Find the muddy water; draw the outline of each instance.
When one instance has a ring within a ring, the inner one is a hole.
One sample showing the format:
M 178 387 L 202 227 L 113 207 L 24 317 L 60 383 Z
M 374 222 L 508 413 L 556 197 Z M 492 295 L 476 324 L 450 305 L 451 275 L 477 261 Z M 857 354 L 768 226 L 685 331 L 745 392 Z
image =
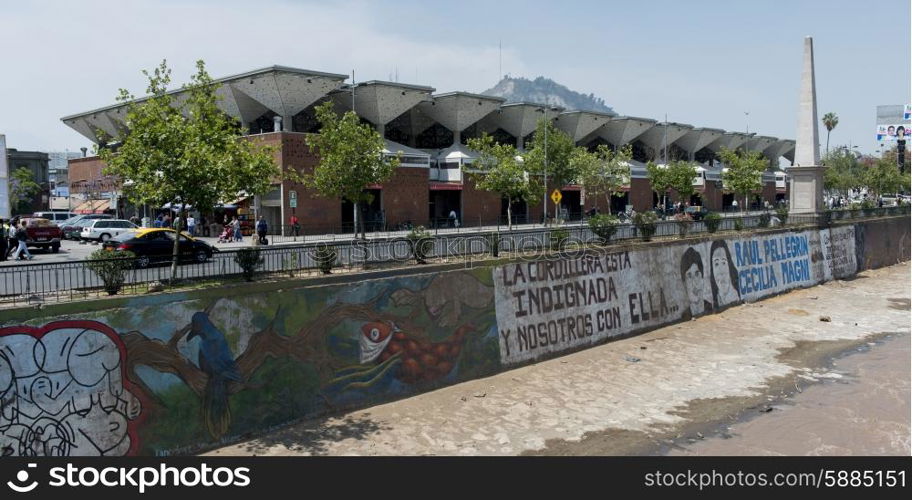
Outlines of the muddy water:
M 899 334 L 865 346 L 836 360 L 832 370 L 823 374 L 822 382 L 801 388 L 802 392 L 774 406 L 772 411 L 730 426 L 718 437 L 713 437 L 670 450 L 668 455 L 910 455 L 910 335 Z

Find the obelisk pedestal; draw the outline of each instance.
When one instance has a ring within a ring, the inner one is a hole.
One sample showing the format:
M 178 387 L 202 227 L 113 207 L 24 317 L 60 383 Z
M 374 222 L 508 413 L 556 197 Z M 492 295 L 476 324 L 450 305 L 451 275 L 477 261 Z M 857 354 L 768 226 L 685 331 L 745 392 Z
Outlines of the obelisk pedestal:
M 824 171 L 826 167 L 820 164 L 818 123 L 817 119 L 816 92 L 814 68 L 813 41 L 809 35 L 804 41 L 804 58 L 802 74 L 795 158 L 795 164 L 786 170 L 790 178 L 789 201 L 789 212 L 804 221 L 820 222 L 826 210 L 823 194 Z

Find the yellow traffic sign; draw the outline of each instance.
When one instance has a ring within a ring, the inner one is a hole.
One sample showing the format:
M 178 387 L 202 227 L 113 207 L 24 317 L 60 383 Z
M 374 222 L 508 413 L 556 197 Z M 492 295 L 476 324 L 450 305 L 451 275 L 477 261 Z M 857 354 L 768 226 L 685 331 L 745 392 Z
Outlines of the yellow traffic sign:
M 552 192 L 550 197 L 553 202 L 555 205 L 559 204 L 562 198 L 562 195 L 559 189 L 554 189 L 554 191 Z

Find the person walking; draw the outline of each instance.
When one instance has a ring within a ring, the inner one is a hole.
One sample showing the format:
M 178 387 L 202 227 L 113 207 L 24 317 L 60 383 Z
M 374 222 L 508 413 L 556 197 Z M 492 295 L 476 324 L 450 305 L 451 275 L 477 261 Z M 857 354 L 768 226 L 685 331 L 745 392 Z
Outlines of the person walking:
M 26 245 L 27 235 L 25 223 L 21 221 L 17 221 L 17 223 L 14 227 L 17 241 L 17 247 L 13 255 L 13 260 L 32 260 L 33 256 L 29 252 Z
M 0 217 L 0 261 L 7 261 L 7 255 L 8 245 L 7 241 L 9 230 L 9 226 L 7 226 L 4 220 Z
M 262 214 L 256 224 L 256 231 L 259 238 L 259 244 L 263 245 L 267 245 L 268 241 L 266 237 L 268 229 L 268 226 L 264 216 Z
M 299 235 L 300 230 L 300 226 L 299 221 L 296 215 L 292 214 L 289 220 L 291 227 L 292 233 L 295 238 Z
M 5 257 L 9 259 L 14 251 L 18 248 L 18 238 L 17 234 L 18 218 L 15 218 L 11 220 L 7 230 L 7 237 L 8 245 Z

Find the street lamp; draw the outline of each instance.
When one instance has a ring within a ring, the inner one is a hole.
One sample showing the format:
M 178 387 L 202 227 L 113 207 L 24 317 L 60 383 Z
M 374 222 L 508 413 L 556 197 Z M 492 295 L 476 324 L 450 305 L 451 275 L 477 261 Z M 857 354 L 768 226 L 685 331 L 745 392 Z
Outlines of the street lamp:
M 750 112 L 748 111 L 744 111 L 744 112 L 746 119 L 746 132 L 744 133 L 748 134 L 749 132 L 749 116 Z
M 547 182 L 548 156 L 548 144 L 547 146 L 548 131 L 547 122 L 544 131 L 545 131 L 544 136 L 544 164 L 543 173 L 544 177 L 543 188 L 543 227 L 547 222 L 547 197 L 548 191 Z M 547 116 L 544 108 L 537 108 L 535 111 L 543 114 L 543 118 Z

